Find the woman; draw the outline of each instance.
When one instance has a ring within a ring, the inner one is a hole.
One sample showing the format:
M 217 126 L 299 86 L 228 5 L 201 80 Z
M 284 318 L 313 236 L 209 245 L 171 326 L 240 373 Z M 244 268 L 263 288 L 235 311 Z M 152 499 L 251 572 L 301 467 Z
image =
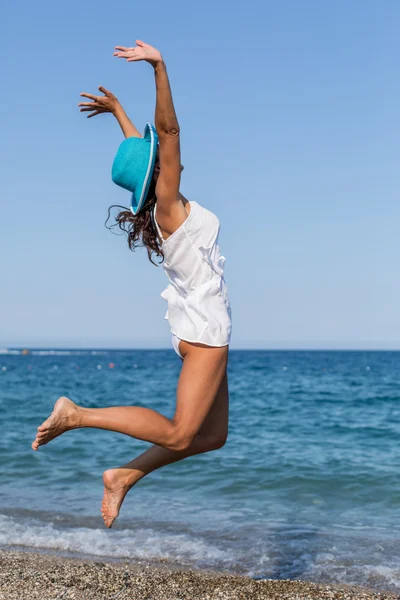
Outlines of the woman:
M 145 60 L 154 68 L 156 88 L 155 129 L 148 124 L 143 138 L 128 118 L 118 100 L 109 92 L 100 86 L 104 96 L 80 94 L 91 101 L 79 103 L 82 111 L 89 111 L 89 117 L 105 112 L 111 112 L 119 122 L 126 139 L 121 145 L 113 165 L 113 181 L 133 192 L 131 209 L 119 213 L 117 223 L 127 234 L 131 250 L 140 243 L 146 247 L 151 261 L 153 252 L 163 259 L 164 268 L 170 283 L 162 295 L 168 302 L 167 316 L 171 327 L 174 348 L 183 361 L 178 383 L 175 414 L 171 420 L 149 408 L 126 406 L 95 409 L 82 408 L 64 396 L 58 399 L 50 416 L 39 428 L 32 446 L 34 450 L 68 430 L 86 427 L 115 431 L 153 443 L 152 447 L 126 465 L 104 472 L 104 493 L 102 513 L 106 526 L 111 528 L 127 492 L 144 476 L 161 467 L 194 455 L 221 448 L 226 441 L 228 430 L 228 394 L 227 367 L 231 325 L 231 314 L 223 272 L 224 257 L 220 255 L 218 243 L 219 221 L 213 214 L 195 202 L 189 202 L 179 191 L 182 166 L 180 160 L 180 130 L 173 103 L 166 67 L 158 50 L 139 40 L 133 48 L 117 46 L 114 55 L 129 62 Z

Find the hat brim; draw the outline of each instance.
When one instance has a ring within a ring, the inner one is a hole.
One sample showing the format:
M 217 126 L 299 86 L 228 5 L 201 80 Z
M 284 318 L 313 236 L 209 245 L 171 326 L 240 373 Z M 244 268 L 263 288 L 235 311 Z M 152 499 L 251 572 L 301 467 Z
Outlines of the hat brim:
M 155 127 L 151 124 L 147 122 L 144 132 L 144 139 L 148 139 L 150 143 L 150 150 L 148 166 L 144 178 L 142 185 L 138 187 L 137 192 L 133 193 L 131 199 L 131 212 L 135 215 L 142 209 L 146 201 L 147 196 L 151 183 L 155 165 L 157 152 L 158 136 Z

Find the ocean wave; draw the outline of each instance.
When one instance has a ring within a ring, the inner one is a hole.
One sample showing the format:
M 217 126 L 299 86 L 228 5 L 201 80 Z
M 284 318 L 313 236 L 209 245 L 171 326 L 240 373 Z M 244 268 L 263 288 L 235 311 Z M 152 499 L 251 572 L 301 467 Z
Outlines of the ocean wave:
M 214 532 L 209 531 L 207 536 L 167 524 L 157 523 L 155 527 L 141 523 L 131 527 L 120 525 L 110 531 L 96 524 L 100 519 L 44 513 L 40 516 L 34 516 L 27 511 L 21 511 L 18 516 L 0 515 L 0 547 L 45 551 L 82 557 L 101 557 L 105 559 L 120 559 L 140 562 L 167 563 L 186 568 L 196 568 L 235 572 L 259 579 L 301 579 L 315 582 L 362 585 L 377 589 L 400 590 L 400 569 L 396 559 L 398 552 L 390 542 L 370 542 L 366 547 L 365 540 L 348 537 L 333 537 L 308 527 L 284 527 L 282 531 L 265 531 L 265 540 L 261 543 L 249 531 L 247 536 L 221 536 Z M 364 548 L 363 557 L 359 552 Z
M 56 551 L 114 558 L 126 558 L 140 560 L 171 561 L 186 565 L 225 564 L 231 560 L 229 554 L 220 550 L 197 536 L 179 533 L 165 532 L 161 533 L 157 530 L 144 528 L 107 530 L 98 528 L 81 527 L 71 528 L 61 528 L 52 523 L 45 523 L 38 520 L 20 521 L 8 516 L 0 515 L 0 546 L 22 547 Z

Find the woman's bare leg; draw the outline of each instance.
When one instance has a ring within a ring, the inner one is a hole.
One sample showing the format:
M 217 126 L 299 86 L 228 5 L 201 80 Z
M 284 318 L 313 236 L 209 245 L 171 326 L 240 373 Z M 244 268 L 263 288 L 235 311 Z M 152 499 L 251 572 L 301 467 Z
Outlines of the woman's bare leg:
M 176 451 L 187 450 L 204 421 L 215 398 L 225 373 L 229 347 L 208 347 L 180 342 L 184 349 L 184 361 L 179 380 L 176 410 L 174 417 L 170 419 L 151 409 L 139 407 L 119 407 L 92 409 L 79 407 L 67 398 L 60 398 L 56 403 L 52 414 L 38 429 L 38 433 L 31 447 L 36 451 L 40 445 L 45 444 L 66 431 L 78 428 L 98 428 L 122 433 Z
M 229 400 L 227 376 L 226 372 L 211 408 L 202 426 L 187 450 L 177 451 L 169 450 L 155 445 L 130 462 L 118 468 L 105 471 L 103 478 L 105 487 L 102 508 L 102 515 L 107 527 L 111 527 L 118 515 L 122 503 L 129 490 L 142 478 L 155 470 L 194 455 L 218 449 L 224 445 L 228 432 L 228 411 Z

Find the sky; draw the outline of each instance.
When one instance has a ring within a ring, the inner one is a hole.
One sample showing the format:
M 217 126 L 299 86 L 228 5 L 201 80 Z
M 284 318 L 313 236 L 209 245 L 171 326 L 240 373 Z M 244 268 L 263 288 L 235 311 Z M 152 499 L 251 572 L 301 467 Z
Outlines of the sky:
M 124 238 L 113 235 L 103 226 L 110 204 L 129 204 L 129 194 L 111 183 L 111 164 L 123 136 L 111 114 L 87 120 L 77 109 L 80 91 L 94 93 L 101 84 L 115 93 L 140 131 L 154 117 L 155 91 L 153 71 L 147 63 L 126 63 L 113 57 L 114 45 L 133 45 L 136 38 L 160 48 L 168 69 L 182 137 L 182 194 L 214 211 L 221 220 L 220 246 L 226 260 L 226 275 L 233 313 L 232 348 L 400 349 L 399 204 L 399 49 L 400 3 L 395 0 L 334 0 L 284 0 L 212 1 L 94 2 L 17 0 L 4 6 L 1 26 L 0 176 L 0 347 L 170 347 L 170 335 L 161 293 L 168 283 L 162 268 L 151 266 L 143 249 L 131 254 Z

